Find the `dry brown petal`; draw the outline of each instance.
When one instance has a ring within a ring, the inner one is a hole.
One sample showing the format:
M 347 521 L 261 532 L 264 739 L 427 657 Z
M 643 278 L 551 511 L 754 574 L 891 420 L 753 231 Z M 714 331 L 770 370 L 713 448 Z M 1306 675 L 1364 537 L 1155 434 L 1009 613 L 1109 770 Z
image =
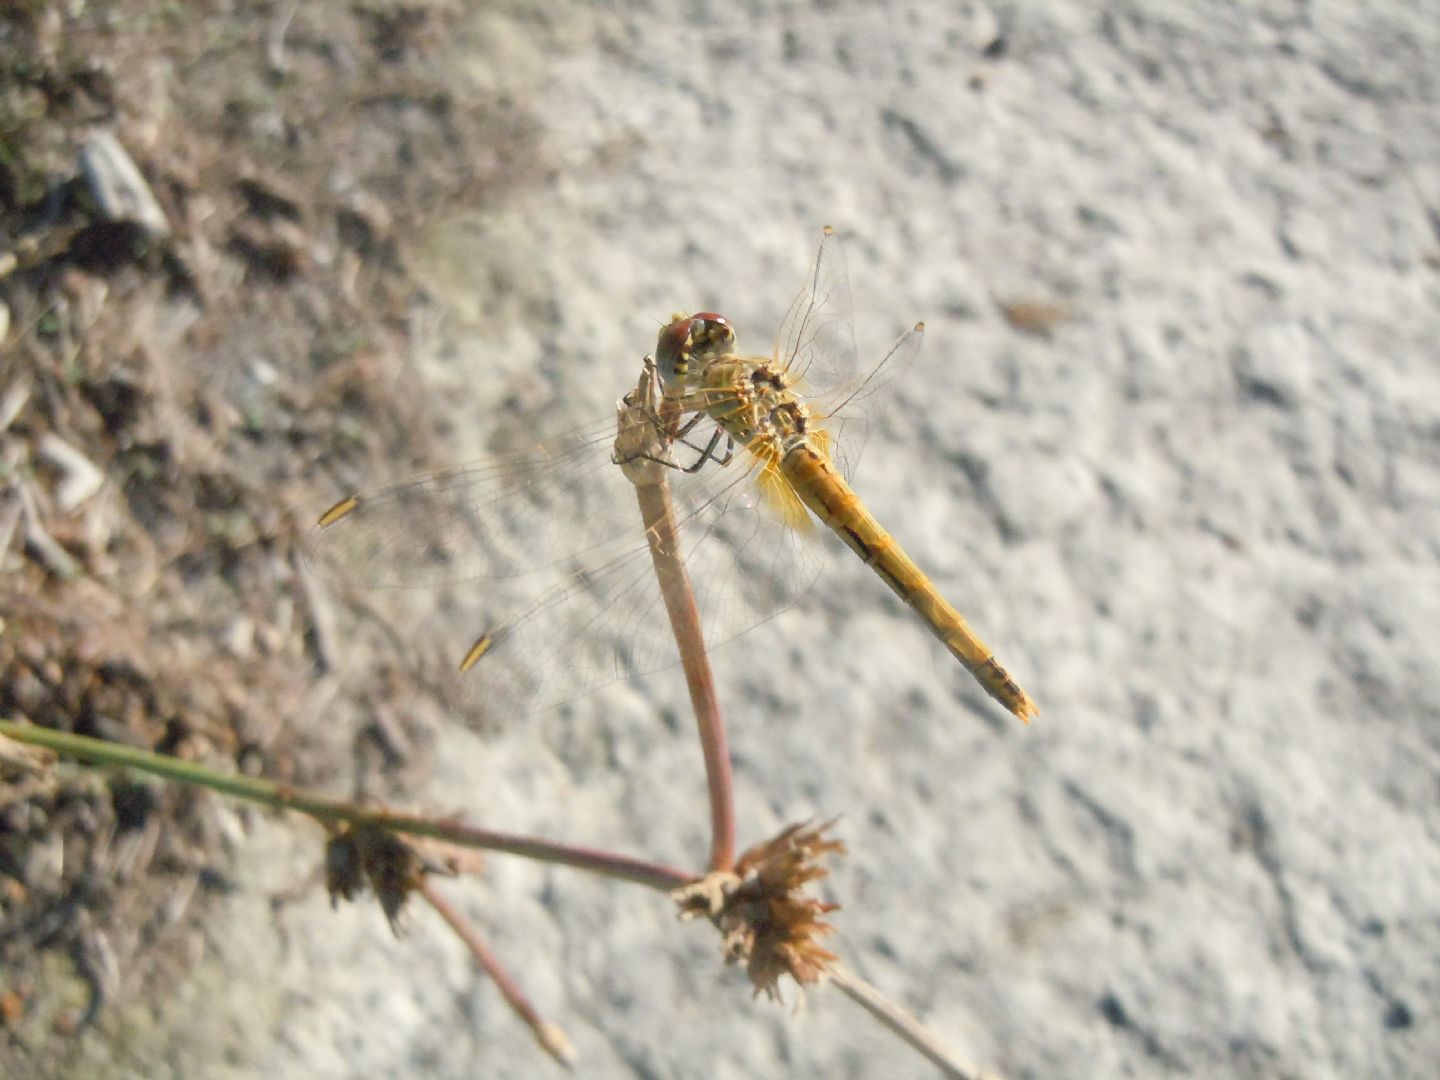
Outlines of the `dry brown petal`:
M 843 844 L 824 835 L 833 822 L 818 825 L 793 825 L 776 837 L 750 849 L 738 860 L 734 872 L 716 872 L 671 893 L 683 918 L 708 917 L 723 934 L 726 963 L 744 963 L 756 992 L 779 999 L 779 979 L 787 974 L 801 987 L 820 981 L 838 957 L 818 943 L 834 929 L 820 918 L 839 907 L 803 894 L 804 886 L 829 874 L 819 861 L 823 855 L 844 853 Z
M 339 900 L 350 901 L 365 888 L 364 867 L 358 842 L 354 833 L 348 826 L 343 826 L 331 836 L 326 845 L 325 858 L 326 887 L 330 894 L 333 907 L 338 906 Z
M 398 921 L 409 895 L 423 883 L 427 868 L 420 855 L 410 843 L 390 831 L 367 825 L 356 826 L 344 825 L 326 843 L 326 877 L 333 904 L 340 899 L 351 900 L 368 884 L 375 894 L 394 932 L 399 933 Z

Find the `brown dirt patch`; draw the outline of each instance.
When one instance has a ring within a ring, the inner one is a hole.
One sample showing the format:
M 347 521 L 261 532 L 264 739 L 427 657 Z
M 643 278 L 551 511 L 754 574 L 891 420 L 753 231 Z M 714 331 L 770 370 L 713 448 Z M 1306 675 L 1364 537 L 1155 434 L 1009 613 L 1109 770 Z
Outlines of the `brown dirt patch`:
M 130 3 L 6 5 L 0 32 L 0 304 L 0 539 L 0 714 L 311 785 L 355 773 L 354 784 L 382 796 L 407 777 L 403 715 L 390 708 L 394 677 L 363 688 L 326 679 L 325 602 L 300 571 L 304 521 L 293 508 L 384 461 L 422 463 L 427 435 L 397 376 L 408 326 L 432 307 L 411 273 L 412 251 L 432 218 L 545 175 L 524 109 L 467 92 L 443 60 L 459 27 L 460 6 L 326 2 L 208 7 Z M 42 786 L 10 773 L 0 779 L 0 1074 L 57 1075 L 74 1032 L 99 1019 L 115 995 L 153 992 L 178 978 L 207 894 L 226 888 L 225 837 L 235 822 L 218 800 L 174 787 L 67 767 Z M 159 240 L 126 221 L 107 220 L 76 162 L 87 136 L 109 131 L 134 160 L 170 225 Z

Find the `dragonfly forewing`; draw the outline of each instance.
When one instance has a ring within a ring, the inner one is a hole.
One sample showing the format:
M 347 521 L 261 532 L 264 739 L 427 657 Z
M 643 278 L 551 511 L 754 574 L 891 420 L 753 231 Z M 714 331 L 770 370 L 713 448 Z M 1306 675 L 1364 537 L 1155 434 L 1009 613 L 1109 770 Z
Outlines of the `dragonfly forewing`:
M 848 382 L 860 374 L 853 331 L 852 299 L 843 247 L 835 231 L 827 226 L 806 284 L 794 300 L 776 334 L 774 361 L 786 370 L 796 388 L 802 395 L 815 396 Z
M 679 659 L 651 566 L 632 480 L 625 473 L 642 465 L 635 447 L 648 454 L 645 469 L 662 469 L 671 487 L 683 559 L 691 570 L 707 641 L 713 648 L 790 606 L 816 579 L 826 554 L 817 529 L 798 535 L 768 507 L 751 486 L 759 463 L 740 454 L 728 467 L 711 460 L 693 472 L 683 471 L 715 434 L 713 422 L 696 423 L 679 442 L 672 431 L 653 442 L 643 414 L 621 414 L 619 430 L 615 417 L 547 442 L 529 452 L 450 469 L 348 497 L 327 510 L 307 541 L 307 560 L 323 577 L 365 585 L 426 585 L 478 578 L 463 602 L 474 609 L 474 637 L 452 644 L 454 671 L 444 682 L 444 696 L 482 727 L 575 700 L 606 684 L 673 665 Z M 625 450 L 626 423 L 637 445 Z
M 499 457 L 420 476 L 343 499 L 323 515 L 307 541 L 307 558 L 321 577 L 371 586 L 425 586 L 465 580 L 511 578 L 535 572 L 616 539 L 632 524 L 619 502 L 626 485 L 609 460 L 615 433 L 613 418 L 548 440 L 523 453 Z
M 875 417 L 885 412 L 918 356 L 923 342 L 924 323 L 916 325 L 896 339 L 875 367 L 864 373 L 834 387 L 808 401 L 812 415 L 828 434 L 830 455 L 846 480 L 853 480 Z
M 532 598 L 498 606 L 509 612 L 477 637 L 480 654 L 453 682 L 451 692 L 469 715 L 503 721 L 574 701 L 609 683 L 673 666 L 679 657 L 643 533 L 634 489 L 626 493 L 639 545 L 600 562 L 587 561 Z M 672 472 L 681 557 L 691 577 L 708 647 L 718 646 L 786 609 L 810 588 L 825 563 L 823 529 L 794 530 L 756 496 L 746 467 L 737 462 L 726 468 L 712 463 L 706 467 L 725 484 L 695 483 L 683 473 Z

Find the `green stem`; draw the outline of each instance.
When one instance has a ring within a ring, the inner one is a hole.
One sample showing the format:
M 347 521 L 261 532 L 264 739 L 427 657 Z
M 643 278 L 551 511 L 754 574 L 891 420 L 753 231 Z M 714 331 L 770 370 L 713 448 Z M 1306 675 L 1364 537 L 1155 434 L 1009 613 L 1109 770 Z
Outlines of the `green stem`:
M 667 892 L 695 880 L 696 875 L 680 869 L 612 853 L 474 827 L 449 819 L 436 819 L 352 803 L 259 778 L 222 773 L 203 765 L 93 738 L 0 719 L 0 735 L 25 744 L 39 746 L 95 764 L 130 767 L 174 781 L 199 786 L 270 807 L 302 813 L 324 824 L 346 823 L 436 839 L 454 845 L 508 853 L 559 865 L 565 865 Z

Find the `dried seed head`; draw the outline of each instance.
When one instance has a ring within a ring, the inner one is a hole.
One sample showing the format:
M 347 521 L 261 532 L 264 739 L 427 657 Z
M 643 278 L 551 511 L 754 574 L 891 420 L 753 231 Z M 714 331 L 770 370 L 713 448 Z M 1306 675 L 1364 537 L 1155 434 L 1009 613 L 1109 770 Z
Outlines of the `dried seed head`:
M 757 995 L 763 991 L 772 999 L 779 999 L 779 977 L 789 974 L 801 987 L 818 982 L 838 958 L 818 943 L 834 931 L 821 917 L 840 906 L 803 895 L 804 886 L 829 874 L 818 862 L 823 855 L 844 853 L 843 844 L 824 835 L 833 822 L 818 825 L 793 825 L 776 837 L 750 849 L 739 859 L 733 873 L 717 872 L 672 893 L 684 919 L 705 915 L 723 932 L 727 964 L 744 962 Z
M 337 907 L 340 900 L 349 902 L 365 888 L 364 866 L 359 844 L 355 834 L 348 826 L 343 826 L 327 840 L 325 855 L 325 867 L 326 887 L 331 896 L 332 908 Z
M 420 855 L 412 845 L 394 833 L 371 826 L 343 825 L 328 841 L 326 851 L 326 877 L 333 904 L 340 899 L 351 900 L 368 884 L 373 889 L 394 932 L 399 933 L 398 921 L 408 896 L 422 884 L 427 868 Z

